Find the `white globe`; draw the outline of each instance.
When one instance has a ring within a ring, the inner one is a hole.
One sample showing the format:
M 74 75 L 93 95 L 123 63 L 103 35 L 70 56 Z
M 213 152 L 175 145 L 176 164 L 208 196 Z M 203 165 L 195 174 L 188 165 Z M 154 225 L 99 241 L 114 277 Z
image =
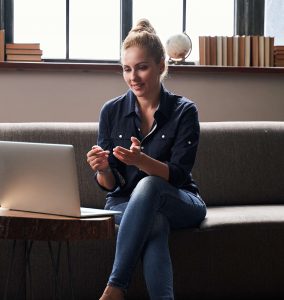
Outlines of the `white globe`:
M 181 34 L 177 34 L 170 36 L 166 42 L 165 48 L 166 52 L 170 58 L 171 60 L 176 61 L 176 62 L 185 60 L 186 56 L 187 58 L 190 53 L 192 48 L 191 38 L 190 40 L 189 36 L 184 33 L 179 33 Z

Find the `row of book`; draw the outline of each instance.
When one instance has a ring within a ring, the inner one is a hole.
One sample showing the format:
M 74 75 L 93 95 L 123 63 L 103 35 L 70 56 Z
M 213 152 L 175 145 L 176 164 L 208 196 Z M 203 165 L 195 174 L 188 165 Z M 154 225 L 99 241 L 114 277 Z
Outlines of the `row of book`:
M 274 67 L 274 37 L 262 36 L 236 35 L 234 36 L 199 36 L 199 59 L 200 65 L 234 66 L 249 67 Z
M 274 49 L 274 63 L 275 67 L 284 67 L 284 46 L 282 45 L 278 45 L 280 46 L 275 46 Z

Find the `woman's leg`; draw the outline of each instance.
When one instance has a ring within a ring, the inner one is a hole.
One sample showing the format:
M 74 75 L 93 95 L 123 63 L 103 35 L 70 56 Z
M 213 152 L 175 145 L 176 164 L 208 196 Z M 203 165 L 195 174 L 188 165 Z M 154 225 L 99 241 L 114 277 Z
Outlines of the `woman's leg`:
M 160 188 L 163 188 L 163 195 L 160 196 L 164 198 L 164 204 L 161 208 L 154 223 L 143 252 L 142 256 L 145 280 L 149 293 L 151 299 L 158 299 L 162 300 L 174 299 L 173 292 L 173 282 L 172 267 L 168 243 L 168 235 L 170 226 L 173 228 L 194 227 L 198 226 L 205 216 L 206 212 L 206 207 L 203 201 L 198 197 L 191 193 L 179 191 L 178 189 L 171 187 L 167 188 L 168 183 L 160 182 Z
M 155 260 L 155 257 L 162 254 L 163 258 L 160 263 L 166 271 L 165 274 L 169 274 L 168 278 L 172 277 L 171 270 L 171 266 L 167 242 L 169 226 L 158 226 L 160 230 L 157 230 L 157 224 L 166 224 L 166 222 L 158 222 L 158 215 L 162 214 L 164 220 L 168 220 L 174 228 L 196 226 L 201 222 L 205 215 L 206 211 L 205 205 L 198 199 L 193 199 L 190 195 L 175 188 L 163 179 L 153 176 L 148 176 L 141 180 L 133 192 L 128 203 L 121 221 L 118 233 L 115 259 L 112 272 L 109 281 L 109 285 L 115 286 L 127 290 L 133 270 L 140 256 L 144 254 L 143 258 L 145 270 L 145 275 L 150 294 L 153 293 L 152 288 L 155 284 L 150 277 L 152 263 L 159 267 Z M 167 298 L 159 298 L 162 299 L 173 299 L 170 294 Z M 170 278 L 167 282 L 171 282 Z
M 170 300 L 174 299 L 173 286 L 173 280 L 172 267 L 168 243 L 169 227 L 169 223 L 166 217 L 162 213 L 157 213 L 156 218 L 150 233 L 146 242 L 141 256 L 143 265 L 144 275 L 145 280 L 150 299 Z

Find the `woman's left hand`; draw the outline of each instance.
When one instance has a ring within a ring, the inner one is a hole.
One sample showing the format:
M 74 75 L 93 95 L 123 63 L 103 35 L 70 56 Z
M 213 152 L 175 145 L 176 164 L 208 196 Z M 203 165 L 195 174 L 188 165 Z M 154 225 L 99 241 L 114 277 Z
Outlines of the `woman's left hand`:
M 128 149 L 118 146 L 113 149 L 113 153 L 115 157 L 124 163 L 128 165 L 133 165 L 138 167 L 141 161 L 141 144 L 139 140 L 135 137 L 131 137 L 131 141 L 132 143 L 130 147 L 130 149 Z

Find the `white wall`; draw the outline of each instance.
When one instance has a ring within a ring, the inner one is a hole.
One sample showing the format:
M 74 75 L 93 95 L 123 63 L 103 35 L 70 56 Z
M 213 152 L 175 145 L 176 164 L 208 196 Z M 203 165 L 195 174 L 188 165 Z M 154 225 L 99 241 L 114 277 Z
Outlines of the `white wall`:
M 110 71 L 106 72 L 100 71 L 83 72 L 79 71 L 48 71 L 24 70 L 20 71 L 14 70 L 0 70 L 0 122 L 50 122 L 54 121 L 63 122 L 81 122 L 98 121 L 99 111 L 105 101 L 125 92 L 127 88 L 119 72 Z M 174 92 L 192 98 L 196 103 L 199 109 L 200 121 L 226 121 L 259 120 L 284 121 L 284 73 L 267 73 L 191 72 L 174 72 L 168 76 L 165 82 L 165 86 Z

